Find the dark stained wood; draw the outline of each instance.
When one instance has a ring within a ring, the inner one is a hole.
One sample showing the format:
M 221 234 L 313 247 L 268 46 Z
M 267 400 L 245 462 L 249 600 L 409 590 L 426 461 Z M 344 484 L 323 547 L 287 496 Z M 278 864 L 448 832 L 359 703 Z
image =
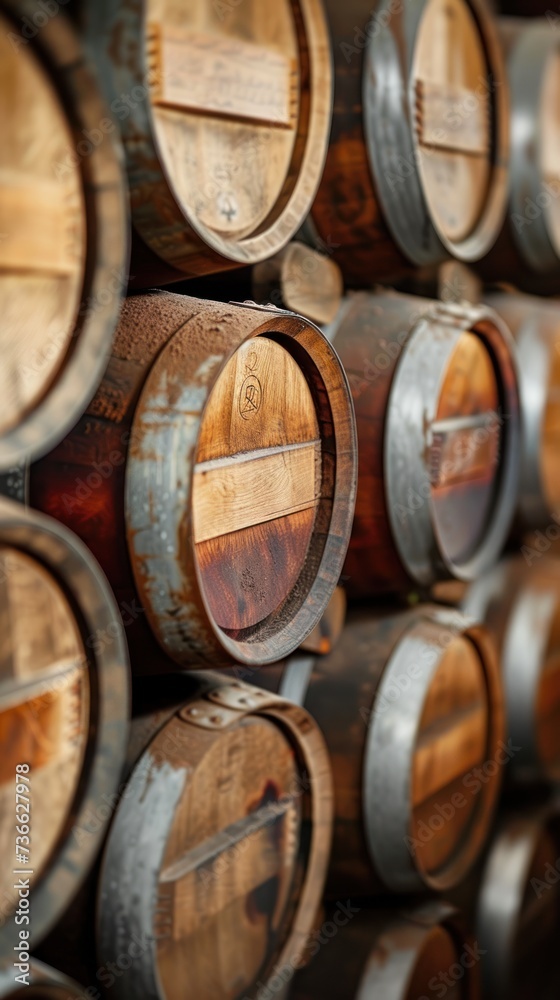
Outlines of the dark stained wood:
M 347 383 L 334 353 L 319 331 L 304 320 L 283 312 L 215 304 L 165 292 L 127 299 L 106 378 L 84 417 L 59 448 L 31 470 L 31 502 L 69 525 L 88 543 L 102 564 L 122 605 L 135 669 L 152 673 L 188 663 L 268 662 L 292 651 L 318 622 L 338 580 L 350 531 L 355 487 L 355 430 Z M 162 656 L 148 630 L 148 624 L 170 658 Z

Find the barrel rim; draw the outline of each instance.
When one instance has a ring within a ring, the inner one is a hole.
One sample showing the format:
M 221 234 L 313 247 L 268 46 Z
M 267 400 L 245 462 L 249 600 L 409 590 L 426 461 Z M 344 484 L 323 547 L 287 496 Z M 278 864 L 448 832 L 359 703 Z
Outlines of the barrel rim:
M 466 262 L 478 261 L 492 248 L 500 233 L 507 210 L 509 161 L 509 101 L 505 64 L 493 20 L 483 0 L 465 0 L 477 24 L 485 54 L 493 101 L 494 140 L 491 151 L 491 175 L 486 203 L 474 228 L 466 238 L 451 240 L 432 221 L 420 176 L 415 166 L 395 192 L 387 176 L 396 171 L 400 161 L 415 165 L 417 154 L 414 132 L 414 110 L 412 72 L 418 28 L 429 0 L 412 0 L 393 13 L 393 0 L 381 0 L 377 10 L 376 31 L 370 35 L 364 59 L 363 92 L 364 122 L 368 160 L 379 193 L 383 216 L 400 251 L 417 266 L 435 264 L 450 257 Z M 380 79 L 389 82 L 384 91 L 377 83 Z M 406 81 L 400 79 L 403 64 L 407 73 Z M 404 45 L 404 52 L 399 52 L 399 45 Z
M 249 716 L 268 718 L 276 722 L 296 745 L 308 778 L 301 792 L 311 802 L 311 837 L 307 853 L 308 863 L 292 921 L 285 941 L 278 954 L 270 959 L 275 968 L 296 968 L 306 948 L 312 920 L 320 902 L 330 854 L 333 810 L 333 788 L 329 756 L 321 731 L 306 710 L 272 693 L 258 690 L 259 701 L 255 704 L 255 687 L 238 680 L 205 672 L 198 676 L 210 678 L 215 682 L 212 690 L 203 692 L 200 700 L 195 699 L 197 706 L 206 706 L 210 713 L 216 710 L 215 694 L 225 690 L 231 718 L 218 728 L 224 733 Z M 129 906 L 116 916 L 114 910 L 102 904 L 108 895 L 114 896 L 113 881 L 120 882 L 122 871 L 115 845 L 123 815 L 131 811 L 134 797 L 127 794 L 120 803 L 104 849 L 98 886 L 96 923 L 100 960 L 104 962 L 117 939 L 115 928 L 118 923 L 120 929 L 137 907 Z M 138 840 L 138 848 L 146 855 L 147 863 L 142 869 L 149 869 L 150 897 L 153 912 L 145 914 L 147 927 L 151 926 L 155 910 L 162 855 L 154 866 L 154 850 L 149 841 Z M 184 714 L 194 699 L 190 699 L 183 704 L 150 741 L 132 770 L 129 781 L 138 781 L 142 766 L 154 742 L 161 736 L 172 719 L 180 715 L 184 723 L 196 729 L 197 723 L 189 722 Z M 153 985 L 158 982 L 158 969 L 154 937 L 150 930 L 151 954 L 145 969 Z M 231 711 L 232 703 L 226 694 L 233 692 L 235 697 L 245 694 L 251 704 L 245 707 L 239 703 L 236 710 Z M 118 995 L 127 998 L 145 996 L 145 992 L 128 992 L 131 983 L 120 986 L 116 983 Z M 183 780 L 188 783 L 190 766 L 187 761 Z M 208 746 L 200 749 L 199 760 L 205 756 Z M 124 898 L 121 884 L 118 899 Z M 153 825 L 153 816 L 148 816 L 149 825 Z M 144 983 L 136 982 L 136 986 L 143 987 Z
M 83 412 L 84 403 L 95 393 L 107 364 L 126 283 L 129 251 L 127 194 L 122 166 L 123 156 L 120 144 L 115 135 L 103 132 L 103 140 L 80 163 L 82 189 L 86 210 L 86 234 L 87 244 L 84 281 L 80 295 L 80 306 L 72 335 L 72 342 L 53 381 L 41 397 L 16 425 L 0 436 L 0 468 L 5 469 L 27 457 L 38 458 L 57 445 Z M 86 63 L 76 32 L 62 11 L 42 25 L 31 43 L 36 55 L 49 75 L 74 135 L 97 128 L 108 114 L 98 93 L 96 80 Z M 39 0 L 1 0 L 0 10 L 15 23 L 23 15 L 31 17 L 37 12 L 46 17 Z
M 334 90 L 333 64 L 327 25 L 321 0 L 288 0 L 290 7 L 297 3 L 306 28 L 313 22 L 313 31 L 306 31 L 304 41 L 309 61 L 309 125 L 295 184 L 289 184 L 297 151 L 295 147 L 284 184 L 292 187 L 292 194 L 281 193 L 266 219 L 251 236 L 240 239 L 224 238 L 196 221 L 191 210 L 180 205 L 164 160 L 160 155 L 149 95 L 145 109 L 139 104 L 122 124 L 126 160 L 132 188 L 132 213 L 134 226 L 147 246 L 165 262 L 188 277 L 216 269 L 228 260 L 243 264 L 252 264 L 266 259 L 286 245 L 299 229 L 310 209 L 318 189 L 327 155 Z M 106 90 L 114 99 L 117 94 L 114 79 L 116 73 L 106 52 L 99 53 L 100 47 L 109 49 L 112 31 L 116 25 L 128 36 L 133 47 L 138 47 L 138 38 L 146 38 L 146 11 L 143 3 L 136 11 L 129 7 L 120 22 L 118 0 L 91 0 L 87 28 L 92 53 L 102 67 Z M 118 80 L 127 85 L 128 93 L 136 86 L 145 84 L 149 77 L 145 45 L 142 57 L 134 67 L 118 66 Z M 134 205 L 134 189 L 145 185 L 157 186 L 157 193 L 139 207 Z M 193 251 L 197 264 L 193 265 Z
M 292 653 L 318 622 L 328 604 L 341 573 L 351 531 L 357 486 L 357 449 L 355 419 L 347 377 L 336 352 L 318 328 L 305 318 L 280 310 L 245 305 L 234 305 L 242 329 L 232 329 L 228 349 L 213 367 L 196 373 L 198 415 L 190 414 L 188 424 L 177 415 L 177 435 L 182 435 L 171 456 L 164 450 L 162 475 L 161 462 L 150 461 L 149 426 L 141 430 L 142 415 L 152 396 L 160 390 L 160 378 L 167 365 L 176 367 L 172 346 L 180 331 L 188 331 L 189 321 L 172 336 L 150 370 L 134 413 L 134 454 L 129 453 L 126 471 L 125 502 L 128 544 L 134 578 L 156 638 L 166 653 L 180 664 L 200 662 L 214 666 L 234 661 L 250 665 L 271 663 Z M 233 638 L 225 633 L 214 620 L 206 598 L 192 534 L 192 460 L 196 453 L 206 402 L 218 377 L 243 342 L 263 334 L 282 336 L 303 354 L 320 380 L 329 414 L 330 451 L 334 457 L 333 488 L 328 531 L 317 540 L 316 571 L 303 599 L 284 623 L 277 612 L 261 623 L 262 636 Z M 166 511 L 166 536 L 177 541 L 170 552 L 160 551 L 169 569 L 164 579 L 152 580 L 144 567 L 143 554 L 134 529 L 134 510 L 140 510 L 146 496 L 158 497 L 164 483 L 182 483 L 181 503 Z M 166 616 L 163 609 L 176 602 L 175 594 L 180 593 L 186 623 L 181 634 L 179 616 Z M 275 620 L 276 631 L 269 635 L 265 629 L 269 618 Z M 192 378 L 196 372 L 188 370 L 184 376 Z
M 550 58 L 557 49 L 554 32 L 549 24 L 540 19 L 523 23 L 523 32 L 511 50 L 507 63 L 507 69 L 511 94 L 511 111 L 512 117 L 510 163 L 510 203 L 509 226 L 515 245 L 525 263 L 535 272 L 543 274 L 560 273 L 560 246 L 555 248 L 549 224 L 547 206 L 521 231 L 513 224 L 512 213 L 525 219 L 525 203 L 528 198 L 534 200 L 542 194 L 544 183 L 540 168 L 540 155 L 543 125 L 541 110 L 541 95 Z
M 445 891 L 457 885 L 471 868 L 484 846 L 501 786 L 503 768 L 499 767 L 479 792 L 469 822 L 469 834 L 442 871 L 432 874 L 421 867 L 407 845 L 410 838 L 411 765 L 425 698 L 447 648 L 447 639 L 465 638 L 474 646 L 482 668 L 487 691 L 489 708 L 485 760 L 494 759 L 504 735 L 504 711 L 497 655 L 488 633 L 459 612 L 438 608 L 427 608 L 408 624 L 389 657 L 376 692 L 366 738 L 362 783 L 365 836 L 371 859 L 380 878 L 389 889 L 398 892 L 413 892 L 427 888 L 437 891 Z M 406 673 L 410 681 L 407 697 L 394 700 L 385 693 L 388 686 Z M 387 774 L 386 763 L 389 755 L 394 766 L 391 776 Z M 376 713 L 374 705 L 386 701 L 384 713 Z M 410 664 L 415 664 L 416 676 L 410 677 Z M 437 647 L 439 654 L 434 662 L 434 651 Z
M 397 1000 L 405 995 L 415 968 L 422 955 L 423 946 L 433 930 L 439 927 L 447 931 L 457 948 L 457 954 L 474 941 L 472 934 L 468 933 L 461 914 L 452 906 L 443 902 L 422 904 L 414 909 L 391 913 L 386 930 L 374 939 L 376 950 L 386 933 L 393 936 L 404 930 L 402 949 L 381 946 L 379 954 L 375 951 L 371 955 L 360 984 L 360 992 L 355 1000 L 367 1000 L 377 992 L 387 1000 Z M 465 970 L 465 1000 L 478 1000 L 478 972 L 474 966 Z M 410 948 L 410 930 L 415 930 L 418 940 L 418 949 L 413 952 Z
M 81 779 L 66 822 L 66 827 L 45 868 L 33 887 L 33 913 L 29 943 L 31 948 L 35 947 L 64 912 L 93 863 L 110 816 L 101 815 L 100 805 L 116 793 L 127 746 L 130 693 L 128 654 L 120 612 L 102 570 L 84 545 L 70 531 L 48 516 L 24 509 L 21 505 L 0 497 L 0 537 L 5 545 L 20 549 L 46 567 L 63 591 L 76 617 L 94 684 L 90 709 L 90 726 L 93 717 L 96 723 L 95 741 L 90 741 L 85 756 Z M 11 956 L 13 947 L 19 939 L 19 930 L 13 921 L 8 921 L 0 929 L 0 958 Z M 116 623 L 118 630 L 112 642 L 98 650 L 90 640 L 100 627 L 103 631 Z M 90 830 L 92 815 L 96 827 Z
M 528 875 L 540 840 L 549 831 L 560 847 L 560 800 L 552 801 L 533 814 L 511 815 L 503 820 L 486 858 L 476 908 L 475 924 L 478 941 L 486 948 L 488 959 L 482 966 L 484 986 L 496 1000 L 506 1000 L 511 994 L 511 950 L 514 945 Z
M 395 546 L 407 572 L 420 586 L 429 587 L 443 576 L 468 582 L 482 574 L 497 560 L 507 539 L 517 502 L 520 461 L 521 426 L 518 367 L 514 341 L 506 325 L 494 310 L 484 307 L 435 303 L 414 326 L 399 357 L 391 385 L 384 431 L 383 460 L 388 517 Z M 443 550 L 438 537 L 430 495 L 407 521 L 409 530 L 405 531 L 396 511 L 408 508 L 408 489 L 420 489 L 426 480 L 423 457 L 425 446 L 425 421 L 434 419 L 447 364 L 460 336 L 471 331 L 479 337 L 491 357 L 498 380 L 502 410 L 502 452 L 492 510 L 484 536 L 473 554 L 459 562 L 451 560 Z M 418 376 L 418 355 L 422 358 L 423 381 Z M 440 330 L 440 336 L 434 336 L 434 326 Z

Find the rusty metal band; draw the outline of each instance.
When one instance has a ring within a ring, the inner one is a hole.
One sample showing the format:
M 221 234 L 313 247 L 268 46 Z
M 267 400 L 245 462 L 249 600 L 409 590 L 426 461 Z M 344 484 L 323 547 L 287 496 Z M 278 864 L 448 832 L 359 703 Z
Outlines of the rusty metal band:
M 149 747 L 132 772 L 126 794 L 117 811 L 105 849 L 99 887 L 98 924 L 99 953 L 104 962 L 116 959 L 135 938 L 148 944 L 123 977 L 115 983 L 116 996 L 125 1000 L 159 1000 L 164 994 L 158 975 L 154 924 L 156 916 L 158 882 L 168 834 L 177 805 L 189 780 L 189 761 L 182 769 L 159 763 L 157 781 L 151 780 L 151 760 Z M 322 735 L 304 710 L 273 694 L 255 691 L 253 686 L 219 677 L 219 687 L 185 706 L 178 714 L 190 726 L 225 731 L 245 716 L 253 714 L 272 719 L 291 735 L 309 777 L 309 787 L 311 834 L 305 876 L 287 940 L 274 960 L 274 968 L 295 967 L 304 951 L 310 927 L 319 902 L 330 854 L 333 808 L 333 793 L 329 757 Z M 218 715 L 222 718 L 217 724 L 211 720 Z M 193 708 L 197 711 L 194 717 L 188 710 Z

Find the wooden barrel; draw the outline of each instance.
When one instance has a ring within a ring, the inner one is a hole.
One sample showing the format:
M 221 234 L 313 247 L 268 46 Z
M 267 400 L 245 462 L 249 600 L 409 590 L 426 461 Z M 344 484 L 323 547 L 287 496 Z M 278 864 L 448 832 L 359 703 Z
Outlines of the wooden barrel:
M 324 733 L 333 766 L 335 809 L 333 846 L 327 890 L 330 896 L 365 895 L 381 892 L 412 892 L 428 888 L 444 891 L 459 882 L 481 851 L 492 819 L 493 807 L 501 782 L 503 707 L 496 653 L 486 633 L 458 613 L 428 605 L 382 618 L 364 610 L 351 612 L 339 643 L 328 656 L 314 658 L 301 655 L 262 671 L 254 682 L 306 707 Z
M 342 274 L 335 262 L 327 255 L 319 253 L 301 242 L 293 241 L 275 256 L 254 266 L 252 279 L 253 295 L 256 302 L 273 304 L 296 312 L 319 324 L 328 324 L 334 320 L 341 306 L 344 292 Z
M 339 578 L 351 530 L 357 465 L 353 412 L 347 381 L 336 355 L 319 330 L 300 317 L 276 310 L 210 303 L 160 291 L 126 300 L 109 367 L 95 399 L 68 439 L 31 470 L 30 502 L 68 524 L 86 541 L 103 566 L 126 613 L 133 666 L 147 672 L 174 668 L 150 640 L 146 619 L 165 652 L 178 664 L 204 662 L 213 666 L 232 662 L 260 663 L 275 661 L 295 649 L 321 617 Z
M 147 996 L 169 1000 L 183 994 L 186 981 L 193 996 L 234 999 L 251 993 L 280 969 L 297 967 L 321 899 L 329 853 L 332 818 L 332 789 L 328 755 L 319 729 L 301 708 L 240 682 L 205 674 L 176 677 L 175 689 L 190 693 L 166 720 L 162 712 L 135 720 L 130 752 L 149 742 L 134 768 L 113 822 L 104 854 L 98 900 L 98 959 L 107 969 L 136 944 L 139 960 L 130 962 L 111 989 L 115 997 L 142 1000 Z
M 494 841 L 486 863 L 478 898 L 476 929 L 478 942 L 484 953 L 481 962 L 485 996 L 490 1000 L 554 1000 L 560 993 L 560 979 L 557 956 L 560 930 L 560 816 L 558 804 L 547 811 L 512 815 L 505 819 Z
M 316 1000 L 320 997 L 327 997 L 331 1000 L 426 1000 L 430 997 L 444 995 L 443 991 L 454 1000 L 480 1000 L 480 975 L 475 941 L 466 933 L 461 919 L 453 908 L 437 902 L 406 909 L 360 909 L 349 902 L 338 905 L 312 940 L 310 951 L 316 955 L 312 963 L 297 973 L 287 995 L 290 1000 Z
M 119 0 L 90 0 L 85 7 L 86 34 L 109 104 L 122 133 L 125 147 L 134 227 L 146 246 L 133 256 L 131 282 L 138 286 L 216 271 L 233 264 L 250 264 L 272 255 L 290 240 L 307 214 L 321 176 L 331 120 L 332 76 L 328 32 L 320 0 L 258 0 L 209 4 L 204 0 L 184 4 L 175 0 L 145 0 L 131 5 Z
M 120 150 L 79 44 L 63 15 L 50 17 L 41 3 L 0 0 L 0 108 L 3 136 L 0 152 L 0 312 L 2 316 L 0 394 L 0 468 L 4 469 L 25 456 L 42 454 L 62 438 L 93 394 L 107 362 L 127 274 L 127 214 L 120 162 Z M 101 131 L 105 121 L 112 131 Z
M 507 90 L 500 48 L 485 4 L 477 0 L 416 0 L 415 4 L 383 0 L 373 6 L 368 0 L 324 0 L 333 39 L 335 86 L 333 127 L 323 179 L 304 231 L 307 238 L 330 251 L 350 283 L 362 287 L 412 267 L 433 265 L 451 255 L 470 261 L 483 257 L 499 233 L 506 207 L 508 138 Z
M 0 966 L 0 999 L 5 1000 L 11 1000 L 24 994 L 27 1000 L 85 1000 L 90 997 L 79 985 L 57 971 L 32 958 L 29 962 L 20 964 L 29 966 L 28 971 L 23 973 L 12 965 Z M 15 981 L 17 976 L 21 977 L 19 981 Z
M 116 790 L 123 762 L 128 732 L 128 660 L 120 616 L 105 579 L 87 549 L 61 525 L 0 498 L 0 763 L 0 851 L 15 873 L 9 882 L 3 879 L 0 903 L 0 958 L 12 957 L 21 929 L 30 931 L 29 945 L 38 943 L 69 903 L 93 861 L 110 813 L 106 804 Z M 29 892 L 32 902 L 29 928 L 23 919 L 28 912 Z
M 553 520 L 553 514 L 560 511 L 560 315 L 557 304 L 532 296 L 497 293 L 485 296 L 487 304 L 493 308 L 507 324 L 515 339 L 517 348 L 522 418 L 522 434 L 521 467 L 517 524 L 518 529 L 533 529 L 548 526 Z
M 462 610 L 485 625 L 492 635 L 499 651 L 505 699 L 508 736 L 517 749 L 508 768 L 508 775 L 516 782 L 558 782 L 560 778 L 560 562 L 540 556 L 536 551 L 534 564 L 529 566 L 523 557 L 503 561 L 493 571 L 470 586 L 462 601 Z
M 504 279 L 535 291 L 555 293 L 560 275 L 560 117 L 557 110 L 558 90 L 560 86 L 560 60 L 554 23 L 544 18 L 529 20 L 502 17 L 499 22 L 500 39 L 506 59 L 511 97 L 511 132 L 509 208 L 501 235 L 491 253 L 481 266 L 482 273 L 488 278 Z
M 359 444 L 359 481 L 355 520 L 345 571 L 349 593 L 356 596 L 428 586 L 445 577 L 473 579 L 496 561 L 507 538 L 515 506 L 519 463 L 519 405 L 513 341 L 503 322 L 487 307 L 446 304 L 389 292 L 351 295 L 328 333 L 348 373 L 356 412 Z

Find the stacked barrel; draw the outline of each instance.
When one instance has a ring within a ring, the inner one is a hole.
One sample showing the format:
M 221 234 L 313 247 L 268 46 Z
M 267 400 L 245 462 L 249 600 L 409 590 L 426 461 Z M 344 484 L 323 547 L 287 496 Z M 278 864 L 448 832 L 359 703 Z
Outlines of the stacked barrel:
M 0 995 L 135 1000 L 416 999 L 445 994 L 466 1000 L 555 998 L 554 943 L 560 930 L 560 563 L 555 555 L 560 534 L 560 324 L 554 285 L 560 259 L 558 53 L 548 22 L 500 16 L 488 0 L 223 0 L 0 0 L 0 295 L 4 365 L 0 379 L 0 851 Z

